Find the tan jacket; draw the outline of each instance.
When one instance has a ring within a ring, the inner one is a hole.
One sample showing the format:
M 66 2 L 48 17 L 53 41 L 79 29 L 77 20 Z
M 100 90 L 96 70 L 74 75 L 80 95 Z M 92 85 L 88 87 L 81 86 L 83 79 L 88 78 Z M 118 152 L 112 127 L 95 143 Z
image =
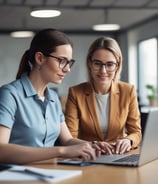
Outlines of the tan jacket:
M 132 147 L 137 147 L 140 142 L 142 137 L 141 133 L 140 118 L 140 114 L 138 106 L 137 95 L 133 85 L 124 82 L 118 81 L 120 82 L 113 82 L 110 93 L 110 99 L 109 124 L 107 133 L 107 137 L 105 139 L 101 130 L 99 120 L 96 109 L 96 103 L 95 94 L 92 87 L 90 83 L 84 83 L 74 86 L 69 89 L 68 100 L 66 104 L 66 108 L 65 112 L 66 122 L 71 133 L 75 137 L 86 140 L 91 141 L 97 140 L 102 141 L 104 140 L 110 142 L 125 137 L 133 141 Z

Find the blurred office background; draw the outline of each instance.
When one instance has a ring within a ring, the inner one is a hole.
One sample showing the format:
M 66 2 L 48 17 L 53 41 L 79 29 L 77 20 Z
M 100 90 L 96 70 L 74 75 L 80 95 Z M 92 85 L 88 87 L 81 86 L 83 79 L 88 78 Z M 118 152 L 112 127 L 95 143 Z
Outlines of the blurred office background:
M 157 46 L 158 36 L 158 0 L 89 0 L 0 0 L 0 86 L 15 79 L 16 74 L 21 57 L 25 50 L 28 49 L 32 37 L 20 38 L 11 37 L 10 33 L 14 31 L 31 31 L 35 32 L 44 28 L 56 28 L 63 31 L 69 35 L 74 44 L 73 58 L 77 61 L 76 62 L 72 69 L 71 73 L 68 74 L 61 85 L 57 86 L 50 84 L 51 87 L 56 88 L 60 96 L 64 96 L 67 95 L 68 87 L 87 80 L 85 61 L 88 48 L 93 40 L 100 36 L 110 36 L 114 38 L 118 41 L 123 53 L 123 69 L 121 77 L 121 80 L 134 84 L 138 92 L 140 104 L 149 106 L 149 101 L 147 97 L 150 93 L 146 87 L 146 83 L 152 85 L 156 88 L 158 84 L 158 66 L 157 64 L 158 60 L 157 56 L 158 50 Z M 58 10 L 62 13 L 58 16 L 50 18 L 42 18 L 32 17 L 30 14 L 31 10 L 40 9 Z M 97 24 L 113 24 L 113 23 L 117 24 L 121 27 L 117 30 L 99 31 L 93 30 L 93 26 Z

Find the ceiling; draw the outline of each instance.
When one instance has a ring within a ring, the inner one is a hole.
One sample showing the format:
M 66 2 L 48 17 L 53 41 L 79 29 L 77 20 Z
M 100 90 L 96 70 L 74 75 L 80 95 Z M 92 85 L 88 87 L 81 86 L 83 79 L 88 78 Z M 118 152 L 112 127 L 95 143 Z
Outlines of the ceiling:
M 50 27 L 56 28 L 62 30 L 69 32 L 88 32 L 92 31 L 92 27 L 94 24 L 98 24 L 107 22 L 120 24 L 122 30 L 124 30 L 140 24 L 144 22 L 158 17 L 158 0 L 104 0 L 0 0 L 0 32 L 6 32 L 14 30 L 37 30 Z M 58 17 L 52 18 L 34 18 L 30 16 L 31 9 L 40 7 L 44 8 L 45 7 L 61 10 L 62 14 Z

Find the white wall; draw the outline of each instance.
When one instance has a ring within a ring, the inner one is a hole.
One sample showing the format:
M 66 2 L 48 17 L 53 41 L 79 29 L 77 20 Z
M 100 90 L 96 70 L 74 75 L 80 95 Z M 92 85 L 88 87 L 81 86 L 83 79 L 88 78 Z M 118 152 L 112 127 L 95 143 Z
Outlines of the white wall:
M 17 72 L 19 63 L 22 55 L 27 48 L 28 50 L 30 39 L 14 39 L 8 36 L 4 35 L 0 35 L 0 85 L 7 83 L 15 79 L 16 74 Z

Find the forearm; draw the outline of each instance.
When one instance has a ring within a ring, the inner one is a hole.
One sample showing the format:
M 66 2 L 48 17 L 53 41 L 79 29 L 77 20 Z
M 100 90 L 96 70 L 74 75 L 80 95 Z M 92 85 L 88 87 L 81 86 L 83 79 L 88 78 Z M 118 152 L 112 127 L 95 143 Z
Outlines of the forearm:
M 68 141 L 67 141 L 65 145 L 75 145 L 87 142 L 87 141 L 82 140 L 77 138 L 73 138 L 71 139 Z
M 6 163 L 21 164 L 25 164 L 29 163 L 34 162 L 45 160 L 57 157 L 62 157 L 62 147 L 55 147 L 43 148 L 39 148 L 23 146 L 12 144 L 0 144 L 0 162 Z

